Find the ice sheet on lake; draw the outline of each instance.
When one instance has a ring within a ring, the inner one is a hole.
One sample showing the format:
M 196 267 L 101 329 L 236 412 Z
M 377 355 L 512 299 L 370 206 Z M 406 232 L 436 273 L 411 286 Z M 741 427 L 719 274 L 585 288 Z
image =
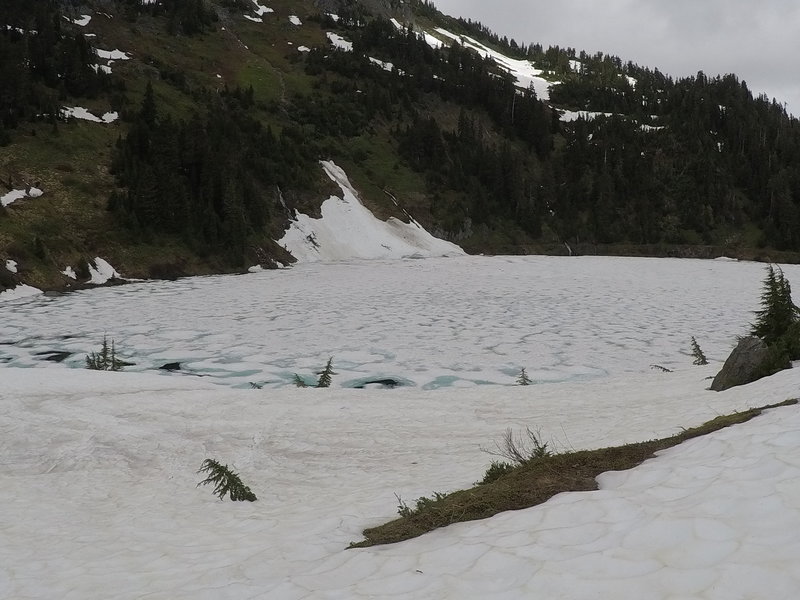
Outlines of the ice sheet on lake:
M 668 450 L 633 471 L 601 475 L 600 491 L 560 494 L 541 506 L 456 525 L 394 546 L 345 551 L 364 529 L 396 517 L 397 494 L 405 500 L 466 487 L 481 477 L 492 457 L 482 452 L 508 428 L 534 427 L 557 450 L 593 448 L 663 437 L 720 415 L 796 396 L 800 385 L 798 368 L 717 394 L 706 387 L 757 306 L 764 265 L 745 262 L 584 257 L 459 257 L 440 259 L 301 264 L 282 271 L 142 283 L 4 303 L 0 352 L 0 507 L 0 597 L 106 599 L 111 588 L 115 598 L 230 600 L 241 598 L 495 600 L 515 598 L 762 598 L 794 598 L 800 588 L 800 460 L 800 408 L 771 410 L 757 419 Z M 96 350 L 104 334 L 115 340 L 117 351 L 143 371 L 178 360 L 190 371 L 231 382 L 268 381 L 285 389 L 238 390 L 212 385 L 213 378 L 94 372 L 43 360 L 40 353 L 72 352 L 65 365 L 81 367 L 88 352 Z M 254 504 L 221 502 L 198 484 L 197 469 L 206 457 L 230 464 L 260 499 Z M 377 374 L 408 377 L 417 387 L 392 391 L 341 389 L 342 382 Z M 289 388 L 293 373 L 311 377 L 331 354 L 337 371 L 333 389 Z M 536 381 L 563 381 L 554 385 L 455 387 L 476 380 L 511 384 L 522 365 Z M 695 335 L 713 364 L 692 367 L 689 337 Z M 782 266 L 789 280 L 800 277 L 800 266 Z M 665 374 L 648 368 L 655 362 L 677 369 Z
M 189 278 L 171 282 L 145 282 L 34 299 L 3 310 L 3 338 L 13 344 L 0 346 L 0 362 L 12 366 L 82 367 L 85 354 L 96 349 L 104 334 L 115 339 L 118 351 L 137 365 L 127 370 L 152 370 L 170 362 L 181 362 L 183 374 L 193 373 L 229 386 L 267 382 L 266 388 L 291 386 L 294 373 L 312 375 L 334 356 L 335 388 L 368 378 L 400 377 L 424 388 L 513 384 L 522 366 L 537 384 L 598 379 L 626 373 L 652 373 L 652 363 L 675 369 L 691 364 L 690 339 L 694 335 L 708 358 L 719 365 L 727 357 L 738 335 L 746 334 L 758 304 L 764 265 L 744 262 L 633 258 L 573 257 L 463 257 L 435 259 L 354 261 L 337 263 L 307 263 L 248 275 Z M 40 360 L 37 351 L 72 352 L 61 366 Z M 800 266 L 782 265 L 790 281 L 800 280 Z

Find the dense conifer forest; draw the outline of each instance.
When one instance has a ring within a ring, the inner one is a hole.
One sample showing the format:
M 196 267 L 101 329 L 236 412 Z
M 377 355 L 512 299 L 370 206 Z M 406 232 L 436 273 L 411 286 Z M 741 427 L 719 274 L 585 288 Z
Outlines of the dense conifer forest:
M 128 246 L 175 244 L 202 261 L 212 256 L 218 268 L 241 266 L 279 234 L 295 208 L 314 211 L 310 198 L 326 187 L 315 162 L 328 158 L 346 163 L 369 204 L 386 202 L 381 192 L 393 193 L 423 225 L 473 251 L 526 252 L 536 248 L 611 246 L 706 246 L 800 252 L 800 128 L 778 101 L 755 95 L 734 74 L 678 78 L 607 55 L 509 40 L 475 22 L 443 16 L 430 3 L 418 0 L 405 7 L 391 2 L 345 0 L 323 4 L 274 2 L 275 9 L 301 13 L 304 23 L 293 42 L 285 26 L 262 30 L 242 16 L 260 5 L 249 0 L 167 0 L 146 4 L 138 0 L 78 2 L 7 0 L 0 11 L 0 151 L 14 158 L 0 165 L 0 178 L 9 190 L 22 175 L 43 173 L 46 165 L 15 158 L 15 148 L 33 144 L 32 135 L 68 136 L 75 125 L 62 117 L 61 106 L 92 102 L 120 112 L 121 125 L 101 139 L 106 177 L 97 187 L 105 217 Z M 465 46 L 433 48 L 419 32 L 439 27 L 477 39 L 513 58 L 531 60 L 552 83 L 549 98 L 538 98 L 533 87 L 521 90 L 512 74 Z M 17 209 L 0 209 L 0 249 L 25 254 L 42 236 L 11 224 Z M 95 49 L 106 43 L 102 35 L 137 46 L 130 66 L 99 69 Z M 37 258 L 82 252 L 81 241 L 64 234 L 32 252 Z M 88 6 L 105 17 L 99 37 L 85 35 L 72 21 Z M 324 35 L 330 31 L 353 43 L 353 52 L 334 49 Z M 394 13 L 408 25 L 401 30 L 387 19 Z M 586 111 L 570 121 L 562 111 Z M 310 51 L 295 51 L 302 41 Z

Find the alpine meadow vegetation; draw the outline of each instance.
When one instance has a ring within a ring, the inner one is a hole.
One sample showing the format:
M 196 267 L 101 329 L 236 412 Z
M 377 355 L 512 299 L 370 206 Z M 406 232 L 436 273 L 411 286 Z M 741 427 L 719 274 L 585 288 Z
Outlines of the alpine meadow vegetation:
M 798 404 L 796 399 L 785 402 L 721 416 L 694 428 L 685 429 L 674 436 L 614 447 L 550 454 L 515 465 L 495 463 L 489 468 L 483 481 L 468 489 L 444 493 L 434 493 L 433 497 L 421 497 L 410 505 L 398 498 L 398 518 L 378 526 L 363 530 L 364 540 L 350 544 L 351 548 L 393 543 L 419 536 L 434 529 L 461 522 L 487 518 L 504 511 L 523 509 L 543 503 L 557 494 L 569 491 L 592 491 L 598 488 L 596 477 L 603 472 L 630 469 L 653 457 L 656 452 L 675 446 L 685 441 L 758 417 L 764 410 Z

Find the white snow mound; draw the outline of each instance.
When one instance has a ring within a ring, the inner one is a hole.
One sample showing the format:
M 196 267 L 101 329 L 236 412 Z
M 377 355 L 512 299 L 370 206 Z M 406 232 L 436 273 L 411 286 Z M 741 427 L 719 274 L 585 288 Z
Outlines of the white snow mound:
M 100 117 L 98 117 L 93 114 L 87 109 L 79 106 L 71 107 L 64 106 L 61 112 L 63 118 L 66 119 L 71 117 L 76 119 L 99 123 L 103 123 L 107 124 L 116 121 L 119 117 L 118 112 L 106 112 Z
M 332 196 L 323 202 L 321 209 L 322 217 L 317 219 L 298 213 L 283 237 L 278 243 L 283 246 L 300 262 L 333 261 L 356 259 L 395 259 L 411 257 L 451 256 L 464 254 L 463 250 L 455 244 L 436 238 L 415 222 L 405 223 L 395 218 L 391 218 L 384 222 L 376 218 L 362 203 L 344 171 L 331 161 L 321 161 L 322 167 L 329 178 L 341 187 L 341 197 Z
M 116 269 L 105 260 L 97 256 L 94 260 L 94 266 L 90 264 L 89 267 L 91 278 L 89 283 L 98 285 L 103 284 L 113 278 L 121 279 L 121 275 L 116 270 Z
M 0 292 L 0 302 L 34 296 L 44 293 L 39 289 L 25 284 L 21 284 L 7 290 Z
M 96 53 L 100 58 L 108 60 L 130 60 L 131 56 L 126 53 L 126 52 L 116 49 L 109 51 L 100 49 L 96 49 Z
M 18 200 L 20 200 L 26 197 L 35 198 L 41 197 L 44 192 L 40 189 L 36 187 L 31 187 L 26 190 L 22 189 L 15 189 L 8 192 L 0 197 L 0 205 L 4 207 L 9 205 Z
M 1 196 L 0 197 L 0 204 L 4 207 L 9 205 L 17 200 L 24 198 L 27 195 L 25 190 L 21 190 L 15 189 Z
M 331 32 L 325 32 L 329 40 L 334 46 L 336 48 L 348 52 L 353 50 L 353 44 L 349 41 L 335 33 Z

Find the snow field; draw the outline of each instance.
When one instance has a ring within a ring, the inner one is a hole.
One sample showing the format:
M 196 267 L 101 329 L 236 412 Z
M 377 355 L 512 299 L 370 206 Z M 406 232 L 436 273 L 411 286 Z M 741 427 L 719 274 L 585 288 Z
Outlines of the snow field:
M 198 381 L 127 373 L 5 369 L 0 394 L 0 448 L 6 465 L 0 477 L 0 501 L 6 517 L 0 527 L 0 596 L 12 598 L 104 599 L 113 588 L 115 598 L 189 599 L 266 598 L 518 598 L 541 594 L 572 598 L 729 598 L 742 591 L 746 597 L 792 597 L 800 587 L 800 546 L 794 533 L 800 520 L 796 496 L 800 465 L 791 452 L 800 440 L 800 413 L 792 406 L 668 451 L 632 471 L 601 476 L 601 492 L 562 494 L 541 506 L 476 522 L 458 524 L 397 545 L 345 551 L 362 529 L 395 517 L 395 493 L 406 499 L 472 485 L 492 459 L 480 451 L 508 427 L 536 426 L 560 448 L 594 447 L 666 435 L 723 413 L 781 399 L 797 390 L 800 379 L 794 371 L 720 394 L 705 389 L 712 366 L 663 375 L 650 373 L 587 384 L 441 391 L 229 390 Z M 200 463 L 209 456 L 231 465 L 260 499 L 253 504 L 216 501 L 208 488 L 196 488 Z

